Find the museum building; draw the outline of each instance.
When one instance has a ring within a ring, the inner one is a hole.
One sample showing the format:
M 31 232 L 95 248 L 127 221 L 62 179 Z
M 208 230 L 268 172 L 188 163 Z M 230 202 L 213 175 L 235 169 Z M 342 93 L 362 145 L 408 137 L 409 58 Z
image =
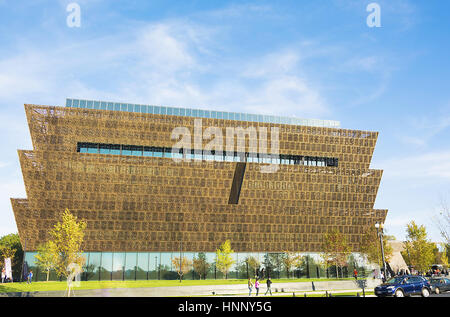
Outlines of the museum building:
M 25 258 L 28 267 L 34 267 L 34 256 L 39 245 L 48 240 L 50 231 L 66 208 L 87 223 L 83 248 L 86 260 L 83 277 L 88 280 L 174 278 L 171 258 L 182 254 L 192 259 L 203 251 L 211 265 L 207 278 L 220 278 L 222 274 L 214 268 L 215 250 L 226 240 L 230 240 L 236 262 L 228 277 L 245 278 L 248 273 L 243 264 L 248 255 L 256 257 L 263 264 L 286 252 L 296 252 L 308 255 L 306 266 L 298 271 L 299 276 L 322 277 L 331 273 L 317 265 L 324 233 L 337 229 L 345 235 L 356 258 L 362 235 L 376 222 L 384 223 L 388 210 L 373 209 L 383 170 L 370 169 L 370 163 L 379 132 L 342 129 L 337 121 L 265 115 L 75 99 L 66 99 L 66 107 L 25 104 L 25 110 L 34 150 L 18 150 L 27 197 L 11 199 L 20 239 L 26 253 Z M 175 131 L 183 131 L 191 146 L 179 146 L 181 136 Z M 286 273 L 275 265 L 272 270 L 282 277 Z M 219 142 L 211 149 L 212 132 Z M 194 270 L 185 278 L 196 278 Z M 364 266 L 360 258 L 354 265 Z

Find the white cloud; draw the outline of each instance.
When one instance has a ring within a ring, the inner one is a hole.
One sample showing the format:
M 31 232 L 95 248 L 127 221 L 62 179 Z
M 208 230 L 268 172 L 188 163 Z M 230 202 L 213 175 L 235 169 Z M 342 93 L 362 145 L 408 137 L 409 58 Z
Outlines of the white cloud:
M 425 180 L 430 181 L 434 181 L 437 179 L 450 180 L 450 150 L 443 150 L 445 151 L 431 152 L 419 155 L 402 157 L 385 160 L 378 163 L 376 165 L 381 167 L 384 171 L 383 178 L 395 178 L 396 180 L 407 179 L 414 179 L 418 182 Z

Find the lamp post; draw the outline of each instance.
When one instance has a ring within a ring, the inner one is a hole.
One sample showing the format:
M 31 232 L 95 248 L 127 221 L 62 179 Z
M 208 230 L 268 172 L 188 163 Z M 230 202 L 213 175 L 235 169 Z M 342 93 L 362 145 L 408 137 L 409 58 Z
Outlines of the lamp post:
M 383 266 L 383 270 L 384 274 L 383 281 L 385 281 L 387 277 L 385 257 L 384 255 L 383 238 L 383 223 L 376 222 L 375 225 L 376 230 L 377 228 L 377 233 L 380 241 L 381 251 Z

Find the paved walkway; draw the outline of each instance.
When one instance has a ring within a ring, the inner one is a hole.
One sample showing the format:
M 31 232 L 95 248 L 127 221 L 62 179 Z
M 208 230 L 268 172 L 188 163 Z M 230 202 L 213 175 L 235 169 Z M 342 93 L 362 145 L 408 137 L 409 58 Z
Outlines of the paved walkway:
M 237 284 L 233 285 L 216 285 L 194 286 L 153 287 L 145 288 L 116 288 L 110 289 L 78 290 L 74 289 L 75 296 L 80 297 L 157 297 L 188 296 L 248 296 L 249 291 L 246 284 Z M 361 285 L 353 280 L 346 280 L 342 281 L 318 281 L 290 283 L 276 283 L 272 284 L 272 294 L 275 296 L 287 295 L 295 293 L 301 295 L 308 292 L 314 292 L 321 291 L 320 294 L 324 294 L 328 291 L 343 293 L 343 291 L 356 292 L 362 292 Z M 42 292 L 31 292 L 0 294 L 0 296 L 20 296 L 57 297 L 64 296 L 64 291 L 46 291 Z M 367 279 L 366 290 L 372 290 L 376 285 L 380 284 L 380 280 L 371 279 Z M 264 295 L 266 291 L 266 285 L 262 284 L 260 288 L 260 295 Z M 252 298 L 256 295 L 253 287 Z

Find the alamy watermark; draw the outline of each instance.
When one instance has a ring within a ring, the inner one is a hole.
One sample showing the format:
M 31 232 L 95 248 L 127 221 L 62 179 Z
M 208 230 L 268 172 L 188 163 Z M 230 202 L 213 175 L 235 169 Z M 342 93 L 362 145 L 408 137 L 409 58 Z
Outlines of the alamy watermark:
M 268 151 L 268 127 L 257 127 L 250 126 L 246 128 L 240 127 L 208 127 L 204 129 L 202 119 L 195 119 L 194 124 L 193 137 L 190 129 L 186 127 L 177 127 L 172 130 L 171 139 L 177 141 L 172 147 L 172 159 L 177 163 L 183 161 L 187 162 L 208 159 L 222 161 L 227 161 L 227 158 L 238 158 L 238 162 L 252 162 L 258 159 L 260 163 L 267 163 L 262 165 L 260 171 L 263 173 L 274 173 L 278 171 L 279 167 L 279 127 L 270 127 L 270 151 Z M 210 141 L 203 147 L 203 141 Z M 225 129 L 225 140 L 224 137 L 223 129 Z M 246 146 L 248 139 L 248 149 Z
M 66 8 L 66 11 L 70 13 L 66 18 L 66 22 L 67 26 L 71 28 L 76 27 L 81 27 L 81 9 L 79 4 L 75 2 L 68 4 Z
M 81 285 L 81 277 L 82 269 L 81 265 L 80 265 L 76 263 L 70 263 L 67 267 L 67 269 L 66 269 L 68 273 L 67 277 L 67 281 L 66 296 L 70 298 L 71 292 L 73 295 L 73 288 L 76 287 L 80 287 Z
M 366 20 L 367 26 L 371 28 L 376 27 L 381 27 L 381 8 L 379 4 L 375 2 L 374 2 L 367 5 L 366 10 L 368 12 L 370 12 Z

